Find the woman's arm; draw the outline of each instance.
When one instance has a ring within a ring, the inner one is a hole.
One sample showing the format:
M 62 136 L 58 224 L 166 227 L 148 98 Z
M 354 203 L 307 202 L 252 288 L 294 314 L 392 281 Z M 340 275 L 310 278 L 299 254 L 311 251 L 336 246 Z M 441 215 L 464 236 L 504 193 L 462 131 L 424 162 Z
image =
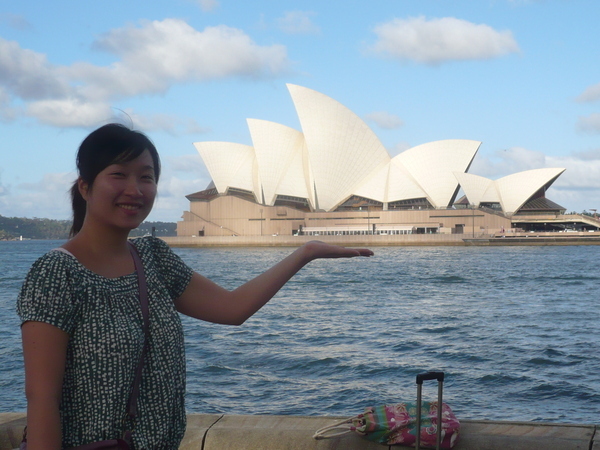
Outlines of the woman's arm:
M 211 322 L 224 324 L 239 325 L 243 323 L 272 298 L 291 277 L 310 261 L 320 258 L 344 258 L 362 256 L 373 256 L 373 251 L 366 249 L 350 249 L 328 244 L 318 241 L 311 241 L 302 246 L 280 262 L 262 274 L 232 291 L 224 289 L 201 275 L 194 273 L 188 287 L 175 303 L 177 310 L 182 313 L 192 317 Z
M 60 449 L 62 442 L 62 434 L 59 410 L 66 359 L 66 354 L 69 335 L 55 326 L 40 322 L 28 321 L 21 326 L 25 371 L 25 385 L 27 401 L 27 432 L 28 450 L 43 449 Z

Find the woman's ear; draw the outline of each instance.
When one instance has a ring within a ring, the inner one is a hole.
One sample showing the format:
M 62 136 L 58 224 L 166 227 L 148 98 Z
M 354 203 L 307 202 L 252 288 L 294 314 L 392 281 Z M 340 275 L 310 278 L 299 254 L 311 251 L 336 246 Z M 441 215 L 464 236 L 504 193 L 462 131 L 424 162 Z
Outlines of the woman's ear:
M 84 200 L 87 201 L 88 198 L 87 198 L 89 190 L 89 183 L 85 182 L 80 176 L 77 181 L 78 188 L 79 192 Z

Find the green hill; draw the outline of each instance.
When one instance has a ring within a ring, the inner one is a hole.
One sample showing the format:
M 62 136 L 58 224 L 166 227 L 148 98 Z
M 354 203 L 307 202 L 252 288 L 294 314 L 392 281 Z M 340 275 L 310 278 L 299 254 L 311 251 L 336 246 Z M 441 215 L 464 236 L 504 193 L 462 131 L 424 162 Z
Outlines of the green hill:
M 38 218 L 31 219 L 27 218 L 5 217 L 0 215 L 0 240 L 10 240 L 22 238 L 25 239 L 67 239 L 71 225 L 71 220 L 58 220 Z M 166 222 L 144 222 L 137 228 L 130 233 L 132 237 L 152 234 L 154 227 L 154 234 L 159 237 L 170 236 L 176 236 L 176 223 Z

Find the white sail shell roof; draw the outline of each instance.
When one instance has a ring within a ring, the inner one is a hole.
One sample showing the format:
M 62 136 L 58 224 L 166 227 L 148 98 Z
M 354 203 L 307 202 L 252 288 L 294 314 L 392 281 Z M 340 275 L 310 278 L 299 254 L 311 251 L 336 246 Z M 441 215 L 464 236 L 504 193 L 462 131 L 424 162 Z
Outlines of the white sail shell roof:
M 495 184 L 493 180 L 480 176 L 467 173 L 457 172 L 453 172 L 469 201 L 471 205 L 479 206 L 483 202 L 500 202 L 500 198 L 497 192 Z
M 479 148 L 482 142 L 469 140 L 444 140 L 423 144 L 412 148 L 394 157 L 395 162 L 403 166 L 426 194 L 431 205 L 437 208 L 450 207 L 458 187 L 457 181 L 453 174 L 454 171 L 466 172 Z
M 286 195 L 309 199 L 310 203 L 314 206 L 314 196 L 310 187 L 311 177 L 304 137 L 302 133 L 289 127 L 273 122 L 255 119 L 247 119 L 248 126 L 251 134 L 258 166 L 259 176 L 262 182 L 262 188 L 265 204 L 273 206 L 278 195 Z
M 427 197 L 427 194 L 418 185 L 406 170 L 394 158 L 390 162 L 366 179 L 364 183 L 356 190 L 355 195 L 364 197 L 386 203 L 402 200 L 421 198 Z
M 459 182 L 471 205 L 479 206 L 482 202 L 499 202 L 504 213 L 509 215 L 517 212 L 540 188 L 549 186 L 566 169 L 562 168 L 541 168 L 515 173 L 494 181 L 483 177 L 466 173 L 454 172 L 454 175 Z
M 253 147 L 241 144 L 226 142 L 199 142 L 194 145 L 205 163 L 214 183 L 216 188 L 219 193 L 226 193 L 229 188 L 238 188 L 253 192 L 259 201 L 260 184 L 255 153 Z
M 504 212 L 511 215 L 542 187 L 549 186 L 565 169 L 538 169 L 515 174 L 493 181 L 467 172 L 482 142 L 460 139 L 435 141 L 416 146 L 392 158 L 374 133 L 362 119 L 340 103 L 323 94 L 304 87 L 288 84 L 288 88 L 299 116 L 302 132 L 274 122 L 256 119 L 247 119 L 253 146 L 224 142 L 199 142 L 194 144 L 205 163 L 218 192 L 224 195 L 231 187 L 253 192 L 258 202 L 274 206 L 278 195 L 305 198 L 313 209 L 332 211 L 349 197 L 354 195 L 385 203 L 424 198 L 435 208 L 451 207 L 460 184 L 471 203 L 477 205 L 483 202 L 499 202 Z
M 427 193 L 421 188 L 407 169 L 395 158 L 390 162 L 390 169 L 388 185 L 387 202 L 393 202 L 403 200 L 422 198 L 427 198 Z
M 381 202 L 386 202 L 390 167 L 390 162 L 384 166 L 380 168 L 363 182 L 354 192 L 355 195 L 367 198 Z
M 495 182 L 498 191 L 500 195 L 502 208 L 505 214 L 512 214 L 524 205 L 527 200 L 541 188 L 550 184 L 566 169 L 562 168 L 542 168 L 517 173 L 501 178 Z
M 318 199 L 319 209 L 329 210 L 333 209 L 347 198 L 355 193 L 356 189 L 369 177 L 374 175 L 390 161 L 390 156 L 375 134 L 362 119 L 340 103 L 316 91 L 296 85 L 288 84 L 288 88 L 293 100 L 305 138 L 314 178 Z

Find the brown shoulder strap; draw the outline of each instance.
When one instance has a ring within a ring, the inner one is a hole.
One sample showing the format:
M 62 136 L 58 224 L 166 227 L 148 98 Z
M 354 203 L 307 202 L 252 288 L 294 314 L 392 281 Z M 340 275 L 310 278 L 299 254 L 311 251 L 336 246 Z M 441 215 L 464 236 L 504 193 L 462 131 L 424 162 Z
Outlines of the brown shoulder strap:
M 149 339 L 149 306 L 146 280 L 142 262 L 135 246 L 129 241 L 131 255 L 132 255 L 138 279 L 139 293 L 142 314 L 143 318 L 144 340 L 143 350 L 136 370 L 136 374 L 128 403 L 128 414 L 132 420 L 137 414 L 137 400 L 139 395 L 144 361 L 144 357 L 146 353 Z

